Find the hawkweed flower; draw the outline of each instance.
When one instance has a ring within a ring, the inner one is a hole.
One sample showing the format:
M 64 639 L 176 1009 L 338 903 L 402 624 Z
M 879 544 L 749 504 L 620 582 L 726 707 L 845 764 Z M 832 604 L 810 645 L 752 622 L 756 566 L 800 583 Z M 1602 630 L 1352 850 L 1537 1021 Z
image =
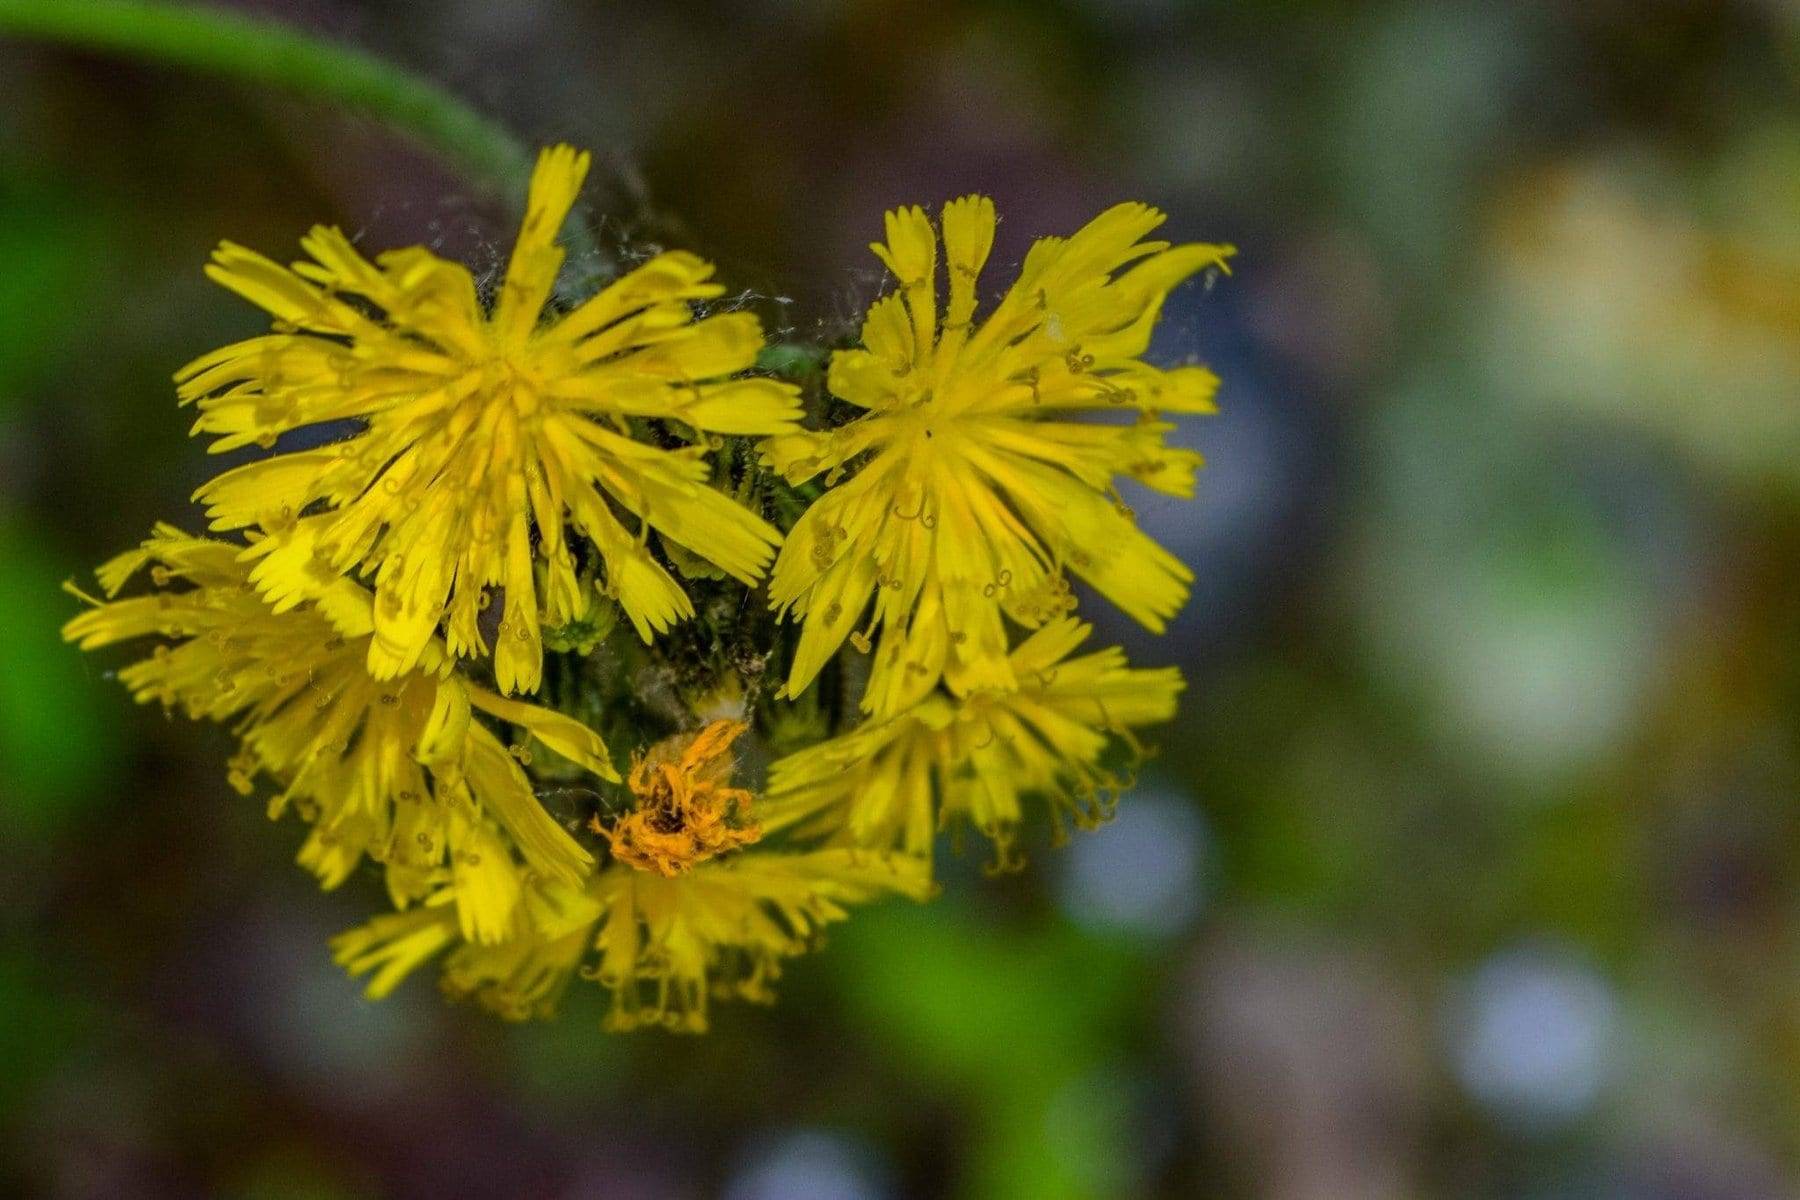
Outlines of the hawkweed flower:
M 547 879 L 532 885 L 517 913 L 513 935 L 494 944 L 472 944 L 435 905 L 378 918 L 334 941 L 335 957 L 354 974 L 369 976 L 368 995 L 382 997 L 433 955 L 449 950 L 442 977 L 444 990 L 512 1019 L 548 1016 L 576 974 L 598 981 L 612 996 L 607 1028 L 625 1030 L 651 1024 L 694 1033 L 707 1028 L 709 997 L 769 1002 L 784 960 L 810 949 L 823 927 L 848 915 L 847 906 L 894 893 L 924 899 L 931 891 L 928 866 L 921 858 L 836 847 L 802 852 L 735 851 L 758 835 L 751 825 L 723 833 L 725 813 L 748 820 L 749 793 L 728 787 L 731 742 L 744 727 L 723 720 L 653 748 L 634 769 L 630 781 L 639 806 L 608 831 L 614 858 L 581 887 Z
M 971 195 L 944 206 L 941 222 L 947 302 L 939 308 L 938 234 L 921 208 L 887 213 L 885 242 L 872 246 L 900 286 L 869 308 L 860 347 L 833 354 L 826 379 L 831 393 L 865 412 L 839 428 L 779 436 L 764 443 L 767 459 L 793 483 L 824 472 L 829 489 L 790 531 L 770 578 L 771 601 L 804 621 L 786 688 L 791 695 L 803 690 L 848 637 L 865 650 L 875 629 L 882 634 L 862 707 L 880 717 L 899 714 L 947 677 L 959 692 L 1018 687 L 1002 615 L 1031 627 L 1072 606 L 1064 572 L 1079 575 L 1140 623 L 1158 632 L 1186 599 L 1190 569 L 1140 531 L 1113 484 L 1122 475 L 1168 495 L 1191 496 L 1198 454 L 1166 445 L 1164 413 L 1212 412 L 1217 377 L 1200 366 L 1158 369 L 1142 361 L 1167 292 L 1196 271 L 1225 268 L 1231 247 L 1143 240 L 1165 217 L 1135 202 L 1110 208 L 1069 238 L 1042 238 L 1029 250 L 1017 281 L 984 319 L 976 321 L 977 283 L 992 247 L 996 213 L 990 199 Z M 1109 424 L 1077 419 L 1086 410 L 1134 414 L 1135 420 Z M 867 630 L 854 631 L 875 598 Z
M 516 757 L 529 757 L 529 742 L 509 750 L 474 714 L 495 718 L 603 778 L 618 779 L 599 736 L 565 715 L 496 695 L 457 676 L 440 644 L 430 643 L 413 670 L 378 681 L 363 668 L 375 625 L 370 594 L 350 580 L 339 580 L 309 603 L 279 611 L 252 588 L 239 546 L 160 525 L 140 547 L 110 560 L 96 572 L 106 598 L 68 622 L 63 635 L 86 650 L 144 638 L 159 639 L 153 653 L 118 672 L 133 697 L 231 726 L 243 748 L 230 765 L 230 782 L 247 795 L 265 773 L 277 784 L 269 816 L 294 808 L 313 826 L 300 859 L 328 887 L 336 887 L 366 858 L 384 862 L 389 892 L 398 906 L 441 894 L 463 937 L 479 942 L 495 940 L 509 930 L 527 871 L 575 886 L 592 870 L 593 858 L 542 807 Z M 148 565 L 154 588 L 149 594 L 116 599 L 129 579 Z
M 366 666 L 378 680 L 396 679 L 417 667 L 443 625 L 443 642 L 456 657 L 486 653 L 489 643 L 479 615 L 501 589 L 504 609 L 491 651 L 502 692 L 533 692 L 541 679 L 542 627 L 581 620 L 593 600 L 580 572 L 578 538 L 604 566 L 603 584 L 644 640 L 693 613 L 691 600 L 647 545 L 651 532 L 747 585 L 758 580 L 780 538 L 774 528 L 709 482 L 707 451 L 718 435 L 772 435 L 792 428 L 799 408 L 793 387 L 770 379 L 733 377 L 752 365 L 764 341 L 757 317 L 742 311 L 697 318 L 694 304 L 721 295 L 709 264 L 688 252 L 663 252 L 567 310 L 547 309 L 564 254 L 555 239 L 588 171 L 589 155 L 560 145 L 541 154 L 531 181 L 527 212 L 498 296 L 487 306 L 470 271 L 416 246 L 365 259 L 339 230 L 319 226 L 301 241 L 311 259 L 286 267 L 231 242 L 219 246 L 207 275 L 274 316 L 274 331 L 204 355 L 178 373 L 180 397 L 199 409 L 193 432 L 214 437 L 212 452 L 275 444 L 289 430 L 348 424 L 350 432 L 317 448 L 279 453 L 224 473 L 198 490 L 216 530 L 262 526 L 270 532 L 252 550 L 256 586 L 283 608 L 347 571 L 372 575 L 376 604 Z M 691 443 L 674 448 L 644 439 L 646 420 L 685 432 Z
M 978 285 L 995 237 L 994 204 L 975 195 L 945 205 L 938 228 L 919 207 L 891 211 L 877 253 L 899 284 L 867 310 L 858 346 L 829 356 L 830 428 L 801 430 L 798 387 L 750 373 L 765 345 L 754 314 L 704 308 L 724 293 L 707 261 L 686 252 L 659 253 L 583 299 L 558 293 L 561 231 L 587 174 L 590 156 L 558 145 L 538 157 L 519 239 L 495 288 L 420 246 L 364 257 L 338 229 L 314 227 L 290 267 L 223 242 L 207 275 L 272 316 L 270 332 L 203 355 L 176 375 L 211 452 L 272 451 L 215 477 L 194 494 L 226 541 L 165 526 L 99 568 L 100 593 L 62 632 L 86 651 L 133 641 L 151 645 L 117 675 L 136 700 L 227 726 L 238 742 L 228 782 L 307 824 L 298 860 L 328 888 L 379 866 L 392 910 L 333 939 L 333 956 L 379 998 L 431 963 L 445 992 L 512 1019 L 550 1016 L 574 979 L 596 981 L 611 998 L 606 1027 L 705 1030 L 713 1000 L 768 1001 L 783 967 L 859 904 L 895 895 L 929 899 L 936 834 L 971 826 L 992 843 L 996 869 L 1017 867 L 1026 823 L 1041 814 L 1055 836 L 1105 819 L 1145 752 L 1134 731 L 1172 716 L 1183 683 L 1176 669 L 1132 670 L 1119 648 L 1078 654 L 1091 628 L 1069 616 L 1077 578 L 1158 632 L 1185 600 L 1192 572 L 1137 528 L 1116 483 L 1126 477 L 1171 496 L 1190 496 L 1200 456 L 1169 444 L 1169 414 L 1210 412 L 1217 379 L 1197 364 L 1161 369 L 1142 360 L 1168 292 L 1196 272 L 1224 269 L 1231 247 L 1148 240 L 1164 217 L 1141 203 L 1112 207 L 1070 237 L 1035 242 L 1010 288 L 978 316 Z M 733 777 L 753 718 L 759 757 L 778 756 L 761 796 Z M 874 656 L 854 719 L 848 645 Z M 621 779 L 596 728 L 639 749 Z M 726 437 L 756 438 L 764 471 Z M 757 507 L 795 519 L 786 540 Z M 768 571 L 768 605 L 751 594 Z
M 540 880 L 529 884 L 514 936 L 489 945 L 468 941 L 442 905 L 427 904 L 405 912 L 381 916 L 333 940 L 335 959 L 354 975 L 368 977 L 367 995 L 380 999 L 431 958 L 448 951 L 440 983 L 448 995 L 472 1000 L 501 1017 L 518 1020 L 552 1016 L 569 983 L 577 976 L 598 982 L 612 997 L 605 1027 L 617 1032 L 655 1025 L 683 1032 L 703 1032 L 708 1026 L 710 998 L 770 1003 L 784 961 L 812 949 L 824 927 L 848 917 L 850 906 L 896 894 L 923 901 L 933 892 L 927 863 L 915 858 L 835 848 L 796 853 L 748 852 L 698 866 L 677 878 L 617 865 L 603 869 L 580 889 Z
M 1121 772 L 1143 756 L 1132 729 L 1172 718 L 1183 683 L 1177 668 L 1131 670 L 1118 647 L 1071 658 L 1092 627 L 1068 617 L 1048 622 L 1020 644 L 1007 660 L 1017 688 L 980 690 L 958 700 L 940 691 L 899 716 L 867 722 L 854 731 L 778 760 L 771 769 L 762 823 L 770 831 L 785 829 L 859 847 L 929 857 L 937 831 L 969 824 L 993 843 L 996 870 L 1020 866 L 1017 842 L 1029 799 L 1042 803 L 1057 841 L 1066 833 L 1064 819 L 1089 827 L 1109 816 L 1118 793 L 1130 784 Z

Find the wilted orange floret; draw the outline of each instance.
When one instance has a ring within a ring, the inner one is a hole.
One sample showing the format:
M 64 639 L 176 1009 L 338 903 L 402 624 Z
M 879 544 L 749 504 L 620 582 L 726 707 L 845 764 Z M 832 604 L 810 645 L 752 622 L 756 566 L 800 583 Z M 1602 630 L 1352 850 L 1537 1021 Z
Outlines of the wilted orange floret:
M 729 748 L 747 726 L 742 722 L 718 719 L 696 732 L 664 740 L 635 761 L 627 782 L 639 802 L 636 808 L 607 827 L 596 816 L 591 827 L 608 838 L 614 858 L 635 868 L 673 877 L 708 859 L 759 840 L 762 830 L 748 820 L 753 797 L 749 790 L 727 786 L 736 762 Z

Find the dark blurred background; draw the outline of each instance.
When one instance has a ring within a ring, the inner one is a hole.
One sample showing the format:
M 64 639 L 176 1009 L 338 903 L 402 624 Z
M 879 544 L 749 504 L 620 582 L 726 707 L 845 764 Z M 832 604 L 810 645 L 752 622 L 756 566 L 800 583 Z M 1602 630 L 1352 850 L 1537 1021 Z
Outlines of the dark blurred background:
M 433 159 L 367 122 L 232 83 L 19 43 L 0 43 L 0 1148 L 0 1191 L 63 1197 L 551 1197 L 887 1200 L 915 1197 L 1477 1197 L 1756 1200 L 1800 1193 L 1800 14 L 1789 0 L 840 2 L 667 3 L 261 0 L 240 6 L 363 47 L 432 76 L 536 142 L 567 138 L 599 152 L 594 200 L 608 241 L 696 247 L 797 337 L 838 334 L 881 285 L 868 244 L 886 207 L 987 191 L 1004 215 L 991 290 L 1036 234 L 1065 233 L 1122 198 L 1166 208 L 1173 238 L 1237 243 L 1236 276 L 1173 296 L 1156 354 L 1199 354 L 1223 375 L 1222 413 L 1183 432 L 1210 460 L 1195 504 L 1137 499 L 1145 523 L 1199 572 L 1192 604 L 1162 640 L 1088 608 L 1142 665 L 1180 662 L 1191 684 L 1179 722 L 1113 824 L 1001 882 L 960 861 L 936 905 L 866 910 L 788 973 L 777 1008 L 724 1008 L 707 1038 L 602 1035 L 597 990 L 579 984 L 558 1023 L 510 1027 L 444 1003 L 424 975 L 377 1007 L 331 965 L 324 940 L 381 903 L 373 876 L 324 896 L 290 863 L 299 835 L 225 787 L 226 735 L 139 709 L 55 633 L 76 603 L 57 589 L 167 516 L 199 527 L 187 494 L 212 471 L 168 380 L 188 357 L 260 328 L 257 313 L 202 279 L 204 257 L 222 236 L 286 257 L 311 221 L 339 222 L 373 248 L 425 241 L 486 266 L 511 244 L 508 216 Z

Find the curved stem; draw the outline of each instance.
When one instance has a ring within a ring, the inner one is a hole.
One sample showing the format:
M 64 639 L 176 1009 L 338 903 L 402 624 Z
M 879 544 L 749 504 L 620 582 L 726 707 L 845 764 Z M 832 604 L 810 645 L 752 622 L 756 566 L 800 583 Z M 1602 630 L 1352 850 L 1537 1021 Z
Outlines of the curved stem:
M 507 130 L 429 80 L 355 49 L 334 45 L 276 23 L 213 7 L 143 0 L 0 0 L 0 34 L 28 36 L 66 45 L 114 52 L 268 85 L 302 95 L 331 100 L 374 117 L 413 136 L 479 182 L 494 188 L 515 206 L 522 201 L 533 161 L 529 148 Z

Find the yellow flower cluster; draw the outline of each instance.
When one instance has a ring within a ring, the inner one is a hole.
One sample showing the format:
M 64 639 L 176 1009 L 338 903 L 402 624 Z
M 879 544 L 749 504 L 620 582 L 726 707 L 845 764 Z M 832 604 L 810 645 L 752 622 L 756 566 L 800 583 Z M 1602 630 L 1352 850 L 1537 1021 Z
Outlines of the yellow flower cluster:
M 887 214 L 887 242 L 872 247 L 901 285 L 871 307 L 862 329 L 863 346 L 833 355 L 828 378 L 831 393 L 865 412 L 834 431 L 780 435 L 766 443 L 769 461 L 793 483 L 826 471 L 828 485 L 855 471 L 808 510 L 786 539 L 771 576 L 771 600 L 804 620 L 787 687 L 802 691 L 847 637 L 867 647 L 870 634 L 852 634 L 874 597 L 870 628 L 882 632 L 863 708 L 880 717 L 894 716 L 945 681 L 957 693 L 1014 688 L 1004 617 L 1031 628 L 1072 606 L 1065 572 L 1074 573 L 1156 632 L 1185 600 L 1192 574 L 1138 529 L 1112 481 L 1123 474 L 1168 495 L 1191 496 L 1199 455 L 1164 444 L 1172 427 L 1159 414 L 1212 412 L 1217 378 L 1201 366 L 1162 371 L 1141 361 L 1165 297 L 1174 284 L 1203 269 L 1224 267 L 1230 247 L 1142 241 L 1164 218 L 1143 204 L 1117 205 L 1068 239 L 1046 238 L 1032 246 L 1018 280 L 983 321 L 975 322 L 977 283 L 992 246 L 997 218 L 991 200 L 971 196 L 946 205 L 941 216 L 948 304 L 937 308 L 938 234 L 916 206 Z M 1072 420 L 1074 414 L 1095 408 L 1133 413 L 1130 424 Z
M 603 778 L 617 778 L 600 737 L 564 715 L 492 694 L 454 673 L 440 643 L 429 644 L 417 668 L 393 680 L 375 681 L 362 665 L 373 636 L 372 602 L 366 590 L 346 579 L 299 607 L 278 612 L 250 586 L 242 546 L 189 535 L 165 524 L 137 549 L 106 563 L 98 574 L 108 598 L 148 564 L 156 587 L 150 594 L 101 603 L 69 622 L 64 633 L 86 650 L 147 636 L 163 639 L 152 655 L 123 669 L 119 678 L 138 700 L 181 709 L 191 717 L 230 724 L 243 743 L 229 778 L 246 795 L 263 774 L 279 788 L 269 805 L 272 818 L 292 806 L 312 827 L 299 858 L 328 888 L 340 885 L 365 858 L 383 863 L 390 897 L 403 907 L 443 892 L 453 903 L 445 911 L 471 940 L 495 941 L 510 927 L 528 874 L 576 884 L 592 869 L 595 859 L 544 811 L 518 761 L 474 713 L 491 715 Z
M 1117 649 L 1069 659 L 1090 628 L 1072 619 L 1071 573 L 1159 633 L 1185 600 L 1192 572 L 1138 529 L 1114 482 L 1121 475 L 1169 495 L 1191 497 L 1199 454 L 1167 445 L 1166 413 L 1211 413 L 1218 379 L 1199 365 L 1161 370 L 1142 361 L 1167 293 L 1203 269 L 1225 270 L 1232 247 L 1144 240 L 1165 218 L 1142 204 L 1117 205 L 1068 238 L 1042 238 L 1030 248 L 1016 282 L 978 322 L 976 287 L 993 245 L 997 217 L 990 199 L 970 196 L 946 204 L 940 218 L 946 303 L 939 309 L 939 232 L 919 207 L 887 213 L 885 242 L 871 247 L 900 285 L 868 310 L 860 346 L 833 354 L 827 375 L 830 393 L 864 412 L 836 429 L 778 435 L 764 442 L 768 462 L 794 483 L 826 471 L 827 490 L 790 531 L 771 573 L 770 598 L 803 625 L 785 688 L 799 694 L 845 641 L 874 656 L 862 704 L 868 724 L 775 764 L 764 826 L 824 833 L 832 843 L 928 854 L 937 829 L 964 819 L 993 841 L 999 867 L 1017 865 L 1016 836 L 1028 797 L 1045 803 L 1060 834 L 1062 813 L 1089 824 L 1107 814 L 1120 781 L 1104 764 L 1118 743 L 1134 758 L 1133 727 L 1170 718 L 1182 683 L 1177 670 L 1131 671 Z M 1128 412 L 1129 422 L 1077 419 L 1090 410 Z M 1014 646 L 1008 626 L 1030 632 Z
M 577 572 L 577 551 L 589 551 L 603 569 L 605 586 L 645 641 L 694 612 L 689 598 L 647 547 L 651 530 L 748 585 L 756 583 L 781 537 L 772 526 L 708 483 L 709 434 L 777 434 L 793 428 L 800 409 L 793 387 L 766 378 L 740 377 L 764 344 L 758 318 L 742 311 L 695 319 L 693 303 L 721 295 L 710 264 L 683 251 L 660 254 L 567 311 L 544 315 L 564 254 L 554 242 L 588 170 L 589 155 L 558 146 L 538 160 L 521 235 L 490 313 L 469 270 L 420 248 L 389 252 L 370 264 L 337 229 L 315 228 L 301 243 L 314 260 L 286 268 L 230 242 L 218 249 L 207 274 L 274 316 L 276 331 L 203 356 L 179 373 L 180 397 L 200 411 L 193 432 L 212 436 L 215 454 L 253 444 L 275 449 L 287 431 L 353 421 L 355 432 L 318 448 L 272 455 L 221 475 L 198 491 L 216 530 L 265 527 L 252 580 L 282 606 L 353 569 L 373 576 L 376 605 L 368 671 L 383 680 L 412 669 L 440 629 L 452 655 L 479 655 L 490 649 L 479 616 L 500 588 L 505 602 L 493 639 L 494 670 L 502 692 L 534 691 L 541 675 L 541 625 L 579 621 L 596 598 Z M 692 444 L 673 449 L 646 442 L 633 423 L 648 419 L 689 432 Z
M 846 906 L 894 893 L 925 900 L 932 890 L 925 862 L 829 848 L 805 852 L 746 854 L 697 865 L 679 877 L 628 869 L 601 870 L 580 887 L 543 880 L 526 897 L 516 937 L 489 946 L 462 937 L 444 905 L 430 905 L 382 917 L 336 938 L 333 950 L 348 970 L 370 976 L 368 995 L 383 997 L 417 966 L 448 950 L 442 982 L 448 995 L 472 998 L 500 1017 L 527 1019 L 551 1015 L 568 982 L 578 974 L 600 983 L 613 997 L 606 1027 L 623 1031 L 650 1024 L 692 1033 L 706 1029 L 709 997 L 768 1002 L 783 959 L 806 951 L 824 926 L 848 916 Z
M 964 820 L 993 842 L 998 867 L 1018 866 L 1016 841 L 1028 795 L 1044 800 L 1060 841 L 1063 815 L 1088 828 L 1110 815 L 1113 802 L 1128 783 L 1103 765 L 1114 736 L 1135 752 L 1131 728 L 1171 719 L 1183 682 L 1177 669 L 1130 670 L 1118 648 L 1069 658 L 1091 628 L 1066 616 L 1049 622 L 1015 647 L 1006 664 L 1020 684 L 1014 691 L 985 690 L 961 699 L 939 692 L 895 717 L 869 721 L 854 731 L 783 758 L 771 770 L 764 827 L 830 831 L 847 844 L 896 850 L 927 858 L 940 825 Z
M 1175 669 L 1131 670 L 1118 649 L 1075 655 L 1090 629 L 1072 618 L 1071 573 L 1156 630 L 1181 606 L 1191 573 L 1137 529 L 1113 482 L 1124 475 L 1171 495 L 1190 495 L 1198 455 L 1167 446 L 1164 413 L 1209 411 L 1216 379 L 1199 366 L 1160 371 L 1141 360 L 1165 296 L 1183 278 L 1224 264 L 1230 248 L 1145 241 L 1162 216 L 1138 204 L 1113 208 L 1070 238 L 1038 241 L 1013 287 L 977 322 L 977 283 L 994 239 L 993 203 L 971 196 L 943 209 L 945 305 L 938 309 L 938 234 L 921 209 L 892 212 L 879 254 L 901 286 L 870 308 L 859 347 L 833 354 L 825 385 L 863 414 L 833 429 L 803 430 L 800 388 L 753 372 L 764 338 L 753 314 L 703 309 L 722 293 L 709 264 L 686 252 L 660 253 L 580 301 L 558 297 L 559 234 L 584 180 L 589 156 L 558 146 L 539 157 L 516 250 L 493 297 L 467 269 L 418 247 L 366 258 L 336 229 L 314 228 L 292 267 L 225 243 L 207 274 L 272 315 L 272 331 L 203 356 L 176 377 L 214 451 L 268 450 L 199 488 L 216 538 L 164 526 L 98 571 L 102 595 L 64 629 L 84 650 L 149 639 L 153 650 L 118 674 L 135 698 L 228 726 L 240 744 L 227 777 L 241 793 L 270 788 L 269 816 L 295 813 L 309 828 L 298 858 L 327 888 L 378 869 L 394 910 L 335 940 L 336 958 L 381 997 L 424 962 L 441 959 L 443 988 L 511 1019 L 547 1015 L 577 974 L 611 993 L 610 1027 L 705 1028 L 709 997 L 764 1000 L 782 965 L 852 906 L 885 895 L 930 896 L 935 832 L 968 821 L 1013 865 L 1028 803 L 1042 803 L 1056 828 L 1103 819 L 1140 751 L 1131 730 L 1172 716 L 1181 681 Z M 580 721 L 542 700 L 547 645 L 580 668 L 618 610 L 668 678 L 701 675 L 693 640 L 662 637 L 701 611 L 677 576 L 716 578 L 739 612 L 773 559 L 767 606 L 801 623 L 786 660 L 771 616 L 731 677 L 654 707 L 630 680 Z M 865 653 L 879 632 L 860 725 L 776 761 L 762 797 L 735 782 L 734 744 L 757 726 L 762 663 L 773 661 L 798 699 L 848 641 Z M 578 780 L 590 812 L 553 817 L 538 780 Z M 785 539 L 758 509 L 784 486 L 791 511 L 814 496 Z M 594 722 L 634 743 L 623 778 Z M 761 438 L 762 472 L 726 438 Z M 736 696 L 729 718 L 705 719 L 719 695 Z M 1082 420 L 1083 411 L 1117 409 L 1129 422 Z M 146 570 L 147 591 L 121 595 Z

